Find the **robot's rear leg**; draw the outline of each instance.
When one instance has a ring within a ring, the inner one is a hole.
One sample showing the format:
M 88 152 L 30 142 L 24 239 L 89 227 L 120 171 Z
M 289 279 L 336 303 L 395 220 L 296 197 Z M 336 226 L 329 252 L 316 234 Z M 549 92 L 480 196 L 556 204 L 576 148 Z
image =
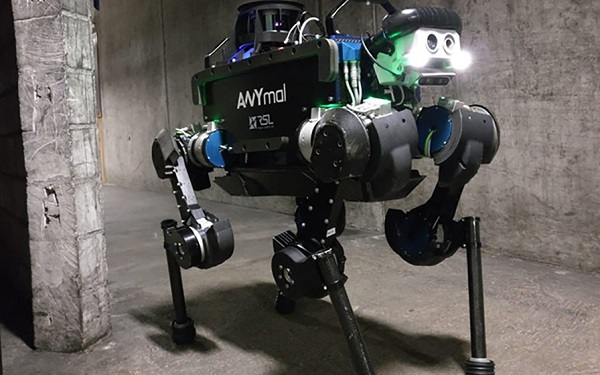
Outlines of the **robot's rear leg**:
M 191 344 L 195 340 L 196 332 L 193 321 L 187 314 L 186 305 L 182 281 L 180 268 L 176 260 L 169 250 L 166 240 L 164 245 L 166 254 L 169 275 L 175 318 L 171 325 L 171 335 L 173 342 L 179 345 Z M 177 222 L 173 220 L 165 220 L 161 222 L 161 228 L 166 239 L 168 231 L 174 230 L 177 226 Z
M 215 216 L 202 209 L 195 195 L 195 190 L 201 190 L 211 186 L 208 174 L 211 170 L 191 165 L 189 172 L 185 159 L 177 149 L 175 143 L 168 132 L 164 130 L 159 133 L 153 144 L 152 152 L 154 165 L 159 178 L 170 180 L 173 193 L 176 199 L 181 219 L 181 226 L 175 220 L 166 220 L 161 223 L 164 239 L 164 247 L 167 254 L 167 260 L 175 315 L 175 319 L 172 324 L 172 337 L 174 342 L 178 344 L 188 344 L 193 342 L 196 333 L 193 322 L 187 315 L 180 268 L 188 269 L 194 267 L 205 269 L 214 267 L 222 263 L 231 257 L 234 247 L 233 231 L 228 220 L 220 220 Z
M 297 235 L 290 231 L 285 232 L 273 238 L 273 244 L 275 252 L 272 262 L 272 272 L 280 291 L 276 303 L 276 310 L 281 313 L 293 312 L 294 301 L 304 298 L 321 298 L 329 295 L 336 312 L 349 348 L 351 359 L 357 374 L 368 375 L 374 374 L 357 321 L 344 286 L 347 277 L 343 273 L 346 259 L 341 245 L 336 237 L 343 231 L 343 203 L 337 183 L 323 183 L 316 187 L 312 196 L 297 199 L 296 223 L 298 231 Z

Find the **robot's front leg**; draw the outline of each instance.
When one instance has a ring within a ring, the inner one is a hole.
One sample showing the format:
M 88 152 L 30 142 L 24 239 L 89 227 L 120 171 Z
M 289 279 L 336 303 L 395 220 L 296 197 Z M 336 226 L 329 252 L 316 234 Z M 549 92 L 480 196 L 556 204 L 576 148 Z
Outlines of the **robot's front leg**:
M 386 216 L 385 231 L 389 246 L 406 261 L 415 265 L 434 265 L 453 255 L 460 246 L 467 249 L 472 358 L 467 361 L 465 373 L 469 375 L 494 375 L 494 363 L 487 358 L 486 348 L 482 278 L 480 250 L 479 218 L 467 217 L 455 223 L 454 216 L 464 187 L 477 172 L 481 164 L 487 164 L 491 162 L 499 147 L 499 130 L 492 114 L 481 106 L 466 106 L 459 102 L 442 99 L 439 106 L 429 107 L 422 111 L 417 122 L 420 135 L 419 149 L 422 155 L 432 157 L 439 166 L 439 176 L 437 185 L 431 198 L 423 205 L 407 213 L 397 210 L 389 210 Z
M 356 373 L 362 375 L 370 375 L 374 373 L 357 321 L 344 286 L 347 277 L 343 274 L 345 261 L 344 250 L 336 238 L 341 232 L 343 225 L 343 202 L 337 182 L 318 184 L 313 195 L 309 197 L 297 199 L 298 208 L 296 213 L 297 235 L 289 231 L 276 236 L 273 240 L 275 253 L 272 262 L 272 272 L 281 294 L 278 299 L 278 308 L 287 305 L 293 307 L 293 301 L 303 298 L 321 298 L 328 294 L 336 311 L 345 336 Z
M 162 130 L 154 141 L 152 150 L 153 162 L 159 178 L 169 179 L 176 199 L 181 218 L 181 226 L 174 220 L 162 220 L 161 227 L 164 238 L 164 247 L 166 251 L 168 268 L 175 314 L 175 319 L 172 324 L 172 340 L 178 344 L 187 344 L 193 342 L 195 335 L 195 329 L 192 321 L 187 314 L 180 268 L 188 269 L 194 267 L 205 269 L 213 267 L 222 263 L 231 257 L 234 247 L 233 234 L 229 220 L 220 220 L 201 208 L 193 191 L 209 187 L 208 170 L 197 169 L 193 171 L 195 186 L 191 180 L 184 158 L 179 151 L 171 136 L 167 131 Z
M 470 327 L 471 339 L 471 358 L 466 361 L 465 370 L 465 375 L 495 375 L 495 366 L 494 362 L 487 358 L 485 325 L 483 282 L 481 260 L 481 245 L 480 230 L 479 226 L 480 222 L 479 218 L 469 217 L 462 220 L 461 221 L 465 235 L 465 245 L 467 253 L 468 284 L 469 292 Z

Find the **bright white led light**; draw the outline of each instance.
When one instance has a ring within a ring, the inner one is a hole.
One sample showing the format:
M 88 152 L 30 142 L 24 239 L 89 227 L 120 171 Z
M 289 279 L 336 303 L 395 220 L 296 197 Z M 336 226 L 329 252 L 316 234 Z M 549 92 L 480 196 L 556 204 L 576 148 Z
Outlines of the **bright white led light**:
M 471 57 L 470 53 L 469 53 L 465 51 L 460 51 L 451 57 L 451 64 L 453 68 L 459 70 L 463 70 L 467 68 L 471 65 L 472 61 L 472 57 Z
M 427 65 L 430 59 L 430 54 L 426 52 L 412 52 L 405 55 L 406 60 L 408 65 L 409 65 L 416 68 L 421 68 Z

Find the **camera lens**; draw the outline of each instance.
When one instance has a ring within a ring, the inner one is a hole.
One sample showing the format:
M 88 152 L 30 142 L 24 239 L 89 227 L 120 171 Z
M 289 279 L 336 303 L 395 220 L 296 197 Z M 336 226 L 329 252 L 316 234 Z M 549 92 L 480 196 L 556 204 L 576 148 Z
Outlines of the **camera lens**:
M 438 41 L 437 37 L 433 34 L 430 34 L 427 39 L 427 46 L 430 51 L 435 52 L 437 49 L 438 45 Z
M 444 44 L 444 48 L 447 53 L 450 54 L 454 52 L 455 42 L 454 37 L 450 35 L 447 35 L 445 38 Z

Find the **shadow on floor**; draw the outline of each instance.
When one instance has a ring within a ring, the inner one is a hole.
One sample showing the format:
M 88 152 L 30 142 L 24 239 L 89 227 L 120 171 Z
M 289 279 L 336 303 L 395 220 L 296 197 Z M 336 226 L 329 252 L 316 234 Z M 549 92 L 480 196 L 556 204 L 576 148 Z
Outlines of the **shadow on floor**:
M 200 294 L 188 296 L 188 313 L 195 322 L 198 331 L 210 331 L 219 338 L 232 344 L 247 352 L 261 352 L 279 362 L 284 369 L 276 374 L 348 374 L 353 373 L 343 335 L 334 311 L 328 300 L 308 300 L 299 302 L 295 313 L 285 316 L 278 315 L 273 308 L 275 286 L 267 283 L 248 285 L 211 290 Z M 418 367 L 435 368 L 439 370 L 462 368 L 469 352 L 468 342 L 452 336 L 433 336 L 403 332 L 385 323 L 358 315 L 358 320 L 375 369 L 403 363 Z M 165 350 L 172 352 L 192 350 L 210 355 L 210 351 L 218 348 L 216 343 L 199 335 L 194 344 L 188 347 L 177 347 L 170 340 L 170 324 L 173 314 L 171 305 L 161 305 L 149 310 L 131 312 L 142 323 L 156 326 L 163 331 L 162 335 L 149 335 L 150 339 Z

